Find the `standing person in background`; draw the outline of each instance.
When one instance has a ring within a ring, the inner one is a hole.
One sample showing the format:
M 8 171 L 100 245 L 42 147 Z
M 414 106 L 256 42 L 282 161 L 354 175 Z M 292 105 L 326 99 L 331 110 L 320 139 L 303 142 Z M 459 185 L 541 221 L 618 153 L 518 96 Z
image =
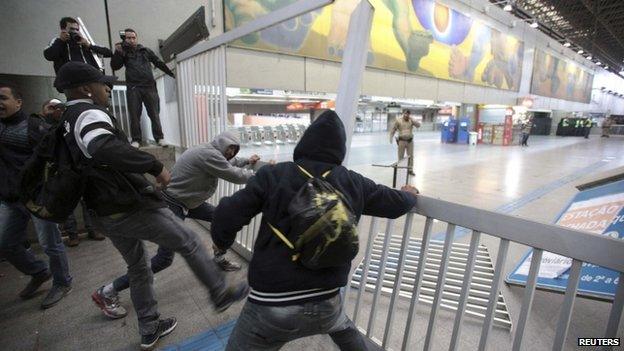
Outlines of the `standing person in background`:
M 59 23 L 61 31 L 58 37 L 53 39 L 43 53 L 46 60 L 54 62 L 55 75 L 63 65 L 70 61 L 84 62 L 96 68 L 100 69 L 93 55 L 94 53 L 103 57 L 111 57 L 113 54 L 109 48 L 94 45 L 90 44 L 80 31 L 80 26 L 76 19 L 69 17 L 63 17 Z
M 150 49 L 138 44 L 137 34 L 133 29 L 127 28 L 122 43 L 115 44 L 115 52 L 111 61 L 112 70 L 119 70 L 125 65 L 127 103 L 130 116 L 132 146 L 140 147 L 142 141 L 141 124 L 142 105 L 144 104 L 151 122 L 152 135 L 159 146 L 167 146 L 163 134 L 159 114 L 160 110 L 158 93 L 152 71 L 152 64 L 171 77 L 175 78 L 174 74 L 156 54 Z
M 528 146 L 527 142 L 529 138 L 531 130 L 533 126 L 532 118 L 530 117 L 522 124 L 521 129 L 521 141 L 520 145 L 523 146 Z
M 398 160 L 401 161 L 405 156 L 405 152 L 407 152 L 408 158 L 408 171 L 410 175 L 414 175 L 413 166 L 413 154 L 414 150 L 413 143 L 413 127 L 420 128 L 420 123 L 411 118 L 411 114 L 409 110 L 404 110 L 401 118 L 396 118 L 390 131 L 390 143 L 392 143 L 394 135 L 397 131 L 399 135 L 396 139 L 398 146 Z
M 32 117 L 28 117 L 22 110 L 22 95 L 14 86 L 0 83 L 0 256 L 4 257 L 18 270 L 23 274 L 31 276 L 31 280 L 19 294 L 20 298 L 27 299 L 34 297 L 38 289 L 48 280 L 53 279 L 53 285 L 49 292 L 42 302 L 41 307 L 45 309 L 51 307 L 57 303 L 71 291 L 72 278 L 69 272 L 69 264 L 58 227 L 55 223 L 40 219 L 32 215 L 22 204 L 19 200 L 20 195 L 17 191 L 20 180 L 20 173 L 26 162 L 32 155 L 34 146 L 38 141 L 38 134 L 33 132 L 32 125 L 38 123 Z M 32 219 L 37 234 L 38 240 L 44 251 L 49 258 L 49 265 L 34 256 L 31 250 L 27 250 L 24 244 L 27 238 L 27 224 Z
M 583 134 L 584 132 L 584 138 L 587 139 L 589 138 L 590 132 L 593 125 L 593 122 L 591 117 L 588 117 L 583 121 L 584 125 Z
M 610 129 L 613 123 L 613 121 L 611 117 L 610 116 L 605 118 L 602 124 L 602 130 L 601 137 L 605 137 L 609 138 L 610 136 Z

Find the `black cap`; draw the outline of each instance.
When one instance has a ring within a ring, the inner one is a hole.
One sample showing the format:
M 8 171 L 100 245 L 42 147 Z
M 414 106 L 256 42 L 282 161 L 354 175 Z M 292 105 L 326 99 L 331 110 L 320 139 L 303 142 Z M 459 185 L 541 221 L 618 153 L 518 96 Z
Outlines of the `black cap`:
M 117 77 L 104 75 L 100 70 L 88 64 L 81 62 L 70 61 L 62 66 L 58 72 L 54 84 L 54 86 L 61 91 L 65 89 L 72 88 L 95 82 L 99 82 L 110 85 L 117 80 Z

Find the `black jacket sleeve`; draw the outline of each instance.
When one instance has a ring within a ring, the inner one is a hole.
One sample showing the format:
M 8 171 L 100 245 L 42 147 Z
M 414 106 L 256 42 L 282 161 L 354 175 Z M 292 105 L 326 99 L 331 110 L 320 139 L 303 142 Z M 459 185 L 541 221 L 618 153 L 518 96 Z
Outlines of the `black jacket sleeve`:
M 122 53 L 116 50 L 112 56 L 110 63 L 112 71 L 113 70 L 117 70 L 121 69 L 124 65 L 124 57 Z
M 238 232 L 254 218 L 257 214 L 261 212 L 266 196 L 268 188 L 268 183 L 267 179 L 270 174 L 271 166 L 265 166 L 258 171 L 255 176 L 251 177 L 244 188 L 235 193 L 231 196 L 222 198 L 215 210 L 211 227 L 211 234 L 214 244 L 221 249 L 227 249 L 232 245 Z
M 47 47 L 43 52 L 45 59 L 49 61 L 54 61 L 58 60 L 61 56 L 63 49 L 66 45 L 66 43 L 61 40 L 62 39 L 57 38 L 55 39 L 54 39 L 50 46 Z
M 150 61 L 154 64 L 154 66 L 158 68 L 166 74 L 174 78 L 175 78 L 175 75 L 163 61 L 159 59 L 153 51 L 149 49 L 147 49 L 148 56 Z
M 96 162 L 109 166 L 118 171 L 122 172 L 143 174 L 148 173 L 156 177 L 160 174 L 164 166 L 153 155 L 135 148 L 111 134 L 105 134 L 97 137 L 88 144 L 88 151 Z
M 364 197 L 364 203 L 363 214 L 371 216 L 389 218 L 397 218 L 407 213 L 416 205 L 417 199 L 415 195 L 404 191 L 396 190 L 380 184 L 377 184 L 372 180 L 362 176 L 355 172 L 349 171 L 354 175 L 361 177 Z
M 112 51 L 109 48 L 100 46 L 92 45 L 91 44 L 90 49 L 93 53 L 95 53 L 104 57 L 112 57 L 113 55 Z

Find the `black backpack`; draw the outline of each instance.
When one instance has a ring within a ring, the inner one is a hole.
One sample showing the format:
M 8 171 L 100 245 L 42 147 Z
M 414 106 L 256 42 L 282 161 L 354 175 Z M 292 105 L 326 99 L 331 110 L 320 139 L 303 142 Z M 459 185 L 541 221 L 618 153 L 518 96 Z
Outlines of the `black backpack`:
M 294 239 L 294 244 L 275 227 L 269 223 L 271 229 L 293 252 L 292 260 L 298 262 L 307 268 L 313 270 L 344 265 L 349 263 L 358 254 L 359 244 L 356 228 L 356 218 L 346 198 L 329 183 L 325 179 L 330 171 L 325 172 L 321 177 L 314 177 L 298 164 L 297 166 L 309 179 L 298 191 L 289 204 L 288 211 L 292 228 L 287 236 Z
M 65 135 L 71 132 L 71 127 L 64 116 L 59 124 L 53 127 L 45 134 L 35 148 L 31 157 L 26 163 L 21 173 L 21 179 L 19 187 L 20 193 L 20 200 L 29 211 L 38 218 L 62 224 L 73 212 L 82 197 L 86 183 L 86 178 L 82 176 L 84 169 L 74 157 L 67 143 Z

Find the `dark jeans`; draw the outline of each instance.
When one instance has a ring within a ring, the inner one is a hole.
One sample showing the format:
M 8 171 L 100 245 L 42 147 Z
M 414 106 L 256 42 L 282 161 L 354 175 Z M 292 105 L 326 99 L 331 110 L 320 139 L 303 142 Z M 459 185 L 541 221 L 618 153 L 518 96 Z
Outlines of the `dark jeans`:
M 190 218 L 203 220 L 211 222 L 213 217 L 214 208 L 215 207 L 207 203 L 205 203 L 196 208 L 191 210 L 185 215 L 183 206 L 167 201 L 169 207 L 174 214 L 183 221 L 186 217 Z M 151 269 L 154 274 L 165 269 L 171 265 L 173 261 L 175 252 L 162 246 L 159 246 L 156 255 L 151 258 Z M 129 280 L 128 275 L 123 275 L 113 281 L 113 287 L 118 292 L 127 289 L 129 286 Z M 219 254 L 215 251 L 215 255 Z
M 255 304 L 247 301 L 243 308 L 228 342 L 226 351 L 242 350 L 249 351 L 272 350 L 278 350 L 288 342 L 303 337 L 319 334 L 328 334 L 341 350 L 346 351 L 379 350 L 376 346 L 359 332 L 352 321 L 344 314 L 340 294 L 326 300 L 315 302 L 309 302 L 298 305 L 286 306 L 267 306 Z
M 139 86 L 128 86 L 126 93 L 128 109 L 130 117 L 131 136 L 132 140 L 138 142 L 142 141 L 141 124 L 142 107 L 144 104 L 149 118 L 150 118 L 153 137 L 157 141 L 163 138 L 163 134 L 159 116 L 160 109 L 158 92 L 155 85 L 147 87 Z
M 70 238 L 76 238 L 78 234 L 77 221 L 73 212 L 67 219 L 60 227 L 61 230 L 66 232 Z M 88 231 L 92 231 L 94 230 L 90 214 L 89 213 L 83 200 L 81 200 L 80 204 L 82 211 L 83 219 L 85 228 Z
M 128 266 L 128 273 L 131 299 L 138 318 L 140 335 L 148 335 L 154 333 L 158 326 L 159 315 L 153 289 L 153 274 L 148 261 L 148 257 L 143 240 L 150 241 L 179 253 L 184 258 L 196 277 L 209 291 L 213 301 L 222 297 L 226 292 L 224 274 L 216 264 L 201 241 L 198 235 L 184 225 L 182 221 L 167 208 L 146 209 L 124 214 L 109 216 L 95 217 L 94 222 L 110 239 L 113 244 L 122 255 Z
M 530 134 L 528 133 L 522 133 L 522 137 L 521 144 L 523 146 L 528 146 L 528 143 L 527 145 L 528 139 Z
M 57 224 L 40 219 L 32 215 L 19 203 L 12 203 L 1 201 L 0 206 L 0 256 L 4 257 L 17 269 L 24 274 L 33 276 L 48 269 L 46 263 L 36 258 L 31 251 L 26 249 L 24 243 L 27 235 L 26 231 L 29 220 L 33 220 L 39 242 L 48 257 L 54 285 L 67 286 L 71 285 L 72 278 L 69 273 L 69 265 L 65 250 Z

